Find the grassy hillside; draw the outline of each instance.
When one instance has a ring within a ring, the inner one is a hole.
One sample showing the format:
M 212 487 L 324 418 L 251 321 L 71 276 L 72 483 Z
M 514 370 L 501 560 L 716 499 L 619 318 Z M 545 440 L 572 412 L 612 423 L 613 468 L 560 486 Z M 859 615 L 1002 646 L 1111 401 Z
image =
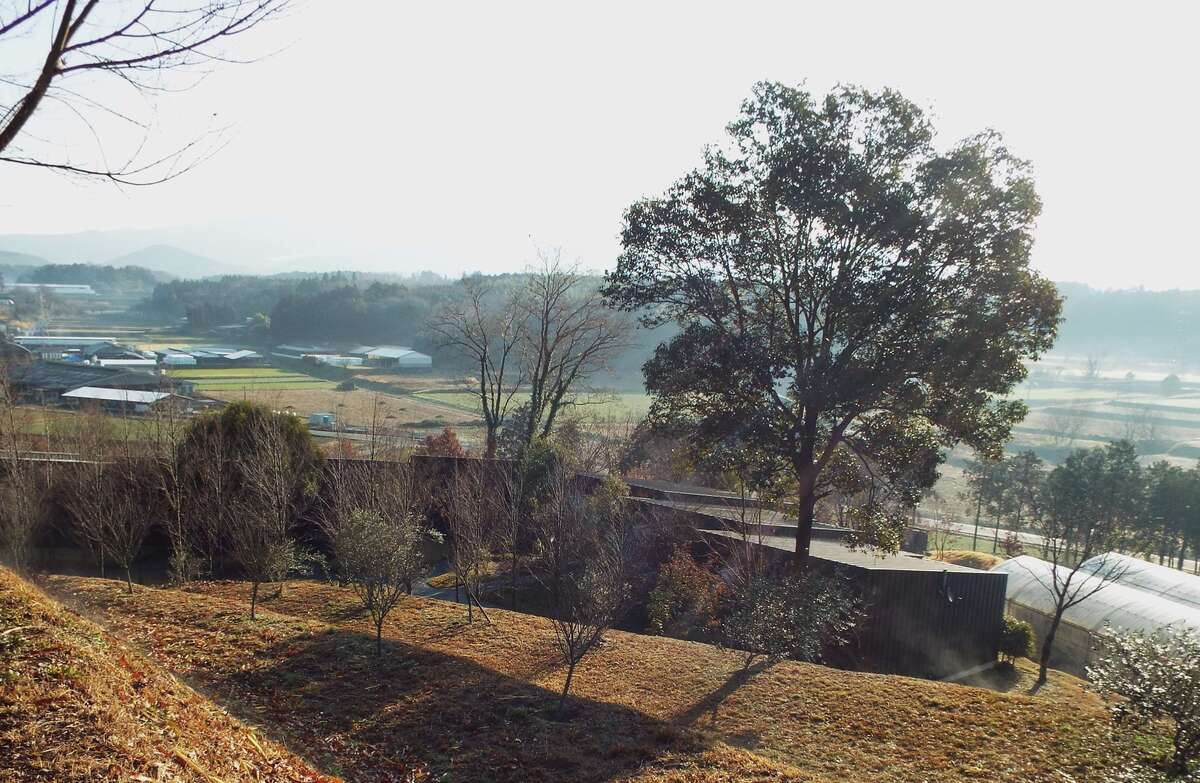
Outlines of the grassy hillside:
M 384 629 L 388 647 L 382 661 L 372 655 L 373 640 L 349 590 L 311 582 L 292 582 L 257 623 L 246 619 L 246 585 L 206 582 L 190 593 L 142 588 L 129 597 L 110 581 L 56 576 L 50 586 L 175 673 L 197 683 L 230 709 L 254 715 L 267 732 L 306 752 L 325 769 L 353 780 L 390 780 L 404 771 L 453 780 L 664 780 L 1094 781 L 1136 754 L 1133 738 L 1115 733 L 1102 705 L 1069 678 L 1057 678 L 1038 698 L 906 678 L 845 672 L 809 664 L 786 663 L 744 675 L 734 657 L 700 644 L 613 631 L 599 653 L 583 663 L 577 677 L 575 711 L 565 722 L 552 709 L 563 673 L 553 654 L 551 627 L 543 618 L 492 610 L 493 624 L 466 625 L 461 606 L 416 598 L 407 600 Z
M 72 614 L 6 570 L 0 569 L 0 778 L 6 781 L 193 781 L 209 783 L 216 780 L 331 781 L 289 751 L 206 700 L 91 623 Z

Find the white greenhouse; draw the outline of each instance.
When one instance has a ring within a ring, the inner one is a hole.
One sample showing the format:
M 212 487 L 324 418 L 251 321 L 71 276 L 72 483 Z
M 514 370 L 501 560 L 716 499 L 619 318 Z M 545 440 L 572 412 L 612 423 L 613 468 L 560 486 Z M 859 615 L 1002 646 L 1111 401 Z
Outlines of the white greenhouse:
M 1072 579 L 1071 593 L 1085 598 L 1066 610 L 1056 636 L 1051 665 L 1082 676 L 1092 653 L 1095 633 L 1107 626 L 1120 630 L 1152 633 L 1183 628 L 1200 633 L 1200 577 L 1118 554 L 1108 554 L 1086 561 Z M 1055 609 L 1055 596 L 1052 590 L 1054 567 L 1051 563 L 1029 556 L 1021 556 L 1004 562 L 992 570 L 1009 574 L 1006 594 L 1009 613 L 1033 625 L 1039 645 L 1049 627 Z M 1099 574 L 1115 575 L 1105 585 Z M 1060 569 L 1060 581 L 1070 573 Z

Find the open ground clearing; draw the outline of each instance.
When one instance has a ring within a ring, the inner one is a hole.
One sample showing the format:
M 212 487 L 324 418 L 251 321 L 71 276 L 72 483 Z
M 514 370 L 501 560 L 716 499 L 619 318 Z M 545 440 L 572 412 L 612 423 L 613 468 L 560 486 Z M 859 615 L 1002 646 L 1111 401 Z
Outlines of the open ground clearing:
M 612 631 L 600 652 L 580 665 L 573 714 L 568 721 L 555 720 L 553 704 L 563 673 L 552 652 L 551 627 L 545 619 L 492 609 L 493 624 L 466 625 L 462 606 L 415 598 L 406 601 L 384 628 L 388 650 L 382 662 L 373 659 L 370 630 L 349 590 L 314 582 L 291 582 L 258 623 L 247 620 L 247 586 L 239 583 L 202 583 L 190 593 L 140 588 L 129 597 L 112 581 L 54 576 L 49 586 L 173 672 L 195 682 L 236 713 L 251 715 L 272 735 L 305 750 L 322 769 L 356 780 L 381 780 L 401 762 L 460 780 L 659 780 L 1092 781 L 1134 754 L 1131 740 L 1115 733 L 1100 702 L 1061 675 L 1037 698 L 899 677 L 854 673 L 790 662 L 743 676 L 737 659 L 706 645 Z
M 158 666 L 91 623 L 72 614 L 6 570 L 0 569 L 0 755 L 5 781 L 193 781 L 209 783 L 215 780 L 330 781 L 294 754 L 172 678 Z
M 635 422 L 644 417 L 649 409 L 651 397 L 643 392 L 621 392 L 619 393 L 598 393 L 580 396 L 568 411 L 592 420 L 621 420 L 628 419 Z M 479 401 L 477 395 L 464 391 L 432 391 L 430 392 L 418 392 L 415 397 L 452 406 L 469 413 L 479 413 Z M 528 402 L 530 396 L 526 393 L 522 392 L 513 396 L 512 407 Z
M 464 412 L 442 405 L 427 402 L 415 397 L 387 395 L 366 390 L 338 391 L 330 384 L 325 388 L 313 389 L 309 388 L 284 390 L 263 386 L 208 391 L 210 396 L 229 401 L 247 400 L 265 404 L 277 410 L 290 410 L 303 415 L 318 412 L 333 412 L 343 425 L 369 426 L 374 417 L 383 429 L 407 429 L 419 424 L 422 428 L 469 427 L 477 424 L 476 420 Z
M 258 368 L 218 369 L 177 369 L 168 371 L 169 377 L 192 381 L 198 392 L 210 394 L 244 390 L 287 391 L 305 389 L 331 389 L 336 385 L 332 382 L 301 373 L 268 367 Z

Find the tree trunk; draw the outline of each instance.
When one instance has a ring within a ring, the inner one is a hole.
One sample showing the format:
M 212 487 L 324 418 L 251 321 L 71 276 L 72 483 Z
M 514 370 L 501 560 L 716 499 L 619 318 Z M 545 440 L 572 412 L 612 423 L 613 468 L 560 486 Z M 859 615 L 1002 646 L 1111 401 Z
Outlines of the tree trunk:
M 382 627 L 383 619 L 381 616 L 376 622 L 376 629 L 377 633 L 376 638 L 376 652 L 377 656 L 382 656 L 382 643 L 381 639 L 382 635 Z
M 816 498 L 811 491 L 801 500 L 797 517 L 797 526 L 795 540 L 795 549 L 793 561 L 793 568 L 797 574 L 804 573 L 809 567 L 812 534 L 814 522 Z
M 568 664 L 568 670 L 563 689 L 560 695 L 557 710 L 560 715 L 564 714 L 565 705 L 573 679 L 573 675 L 577 665 L 577 661 L 573 661 Z
M 975 522 L 972 543 L 972 551 L 977 551 L 977 542 L 982 506 L 982 495 L 979 495 L 977 502 L 977 509 L 975 517 Z
M 125 566 L 124 570 L 127 589 L 128 594 L 133 594 L 133 584 L 131 574 L 131 570 L 129 566 Z
M 517 611 L 517 580 L 518 558 L 516 551 L 515 538 L 514 536 L 511 558 L 510 583 L 510 607 L 512 611 Z
M 250 619 L 252 620 L 256 619 L 256 609 L 259 586 L 259 581 L 253 581 L 252 584 L 251 605 L 250 610 Z
M 486 447 L 485 458 L 490 460 L 495 458 L 498 445 L 497 433 L 497 429 L 495 425 L 489 423 L 487 426 L 486 439 Z
M 1049 628 L 1042 645 L 1039 661 L 1039 674 L 1034 688 L 1039 688 L 1047 682 L 1049 663 L 1052 652 L 1054 640 L 1063 615 L 1064 609 L 1056 609 Z

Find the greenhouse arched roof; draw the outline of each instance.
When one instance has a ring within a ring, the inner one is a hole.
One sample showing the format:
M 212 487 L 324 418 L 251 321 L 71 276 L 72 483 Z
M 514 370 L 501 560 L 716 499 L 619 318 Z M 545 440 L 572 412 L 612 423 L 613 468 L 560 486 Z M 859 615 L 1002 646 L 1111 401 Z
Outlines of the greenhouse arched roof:
M 1099 567 L 1109 574 L 1113 560 L 1109 559 L 1081 569 L 1072 579 L 1072 592 L 1078 584 L 1079 595 L 1088 596 L 1064 612 L 1064 620 L 1091 631 L 1099 630 L 1107 624 L 1121 630 L 1151 633 L 1163 630 L 1187 628 L 1200 634 L 1200 606 L 1176 600 L 1164 593 L 1138 587 L 1136 581 L 1125 582 L 1124 576 L 1134 572 L 1132 566 L 1120 577 L 1101 586 L 1103 579 L 1095 573 Z M 1021 556 L 1004 562 L 992 570 L 1009 574 L 1006 593 L 1008 600 L 1048 615 L 1054 614 L 1055 598 L 1050 587 L 1053 583 L 1054 565 L 1030 556 Z M 1067 577 L 1069 569 L 1059 570 L 1060 580 Z
M 1081 570 L 1092 572 L 1100 570 L 1110 572 L 1114 565 L 1120 572 L 1119 583 L 1137 589 L 1161 595 L 1177 602 L 1200 608 L 1200 576 L 1117 553 L 1110 553 L 1089 559 L 1081 565 Z

